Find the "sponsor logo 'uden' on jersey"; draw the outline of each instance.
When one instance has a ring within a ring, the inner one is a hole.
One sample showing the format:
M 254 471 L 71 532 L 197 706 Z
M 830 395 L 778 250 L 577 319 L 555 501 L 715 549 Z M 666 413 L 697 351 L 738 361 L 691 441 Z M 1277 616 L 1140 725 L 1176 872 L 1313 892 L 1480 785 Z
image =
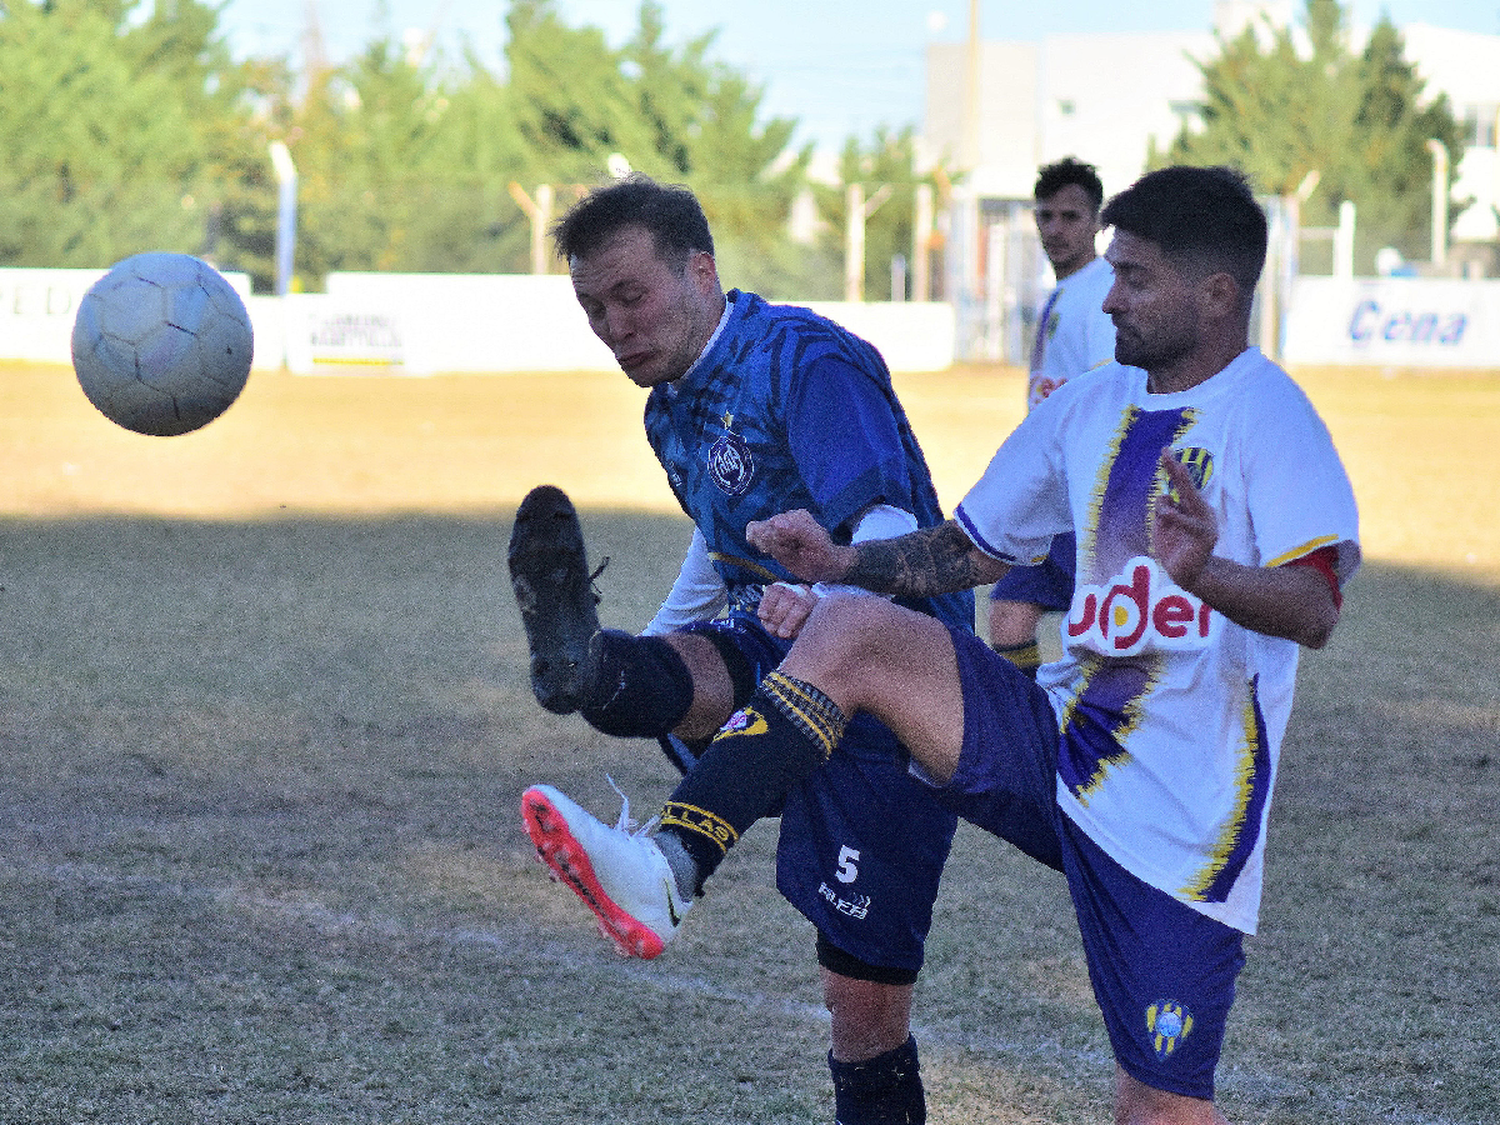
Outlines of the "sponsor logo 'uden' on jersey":
M 1065 628 L 1069 638 L 1105 656 L 1132 656 L 1149 650 L 1202 648 L 1216 637 L 1222 619 L 1202 601 L 1178 587 L 1154 559 L 1136 555 L 1111 585 L 1078 586 Z

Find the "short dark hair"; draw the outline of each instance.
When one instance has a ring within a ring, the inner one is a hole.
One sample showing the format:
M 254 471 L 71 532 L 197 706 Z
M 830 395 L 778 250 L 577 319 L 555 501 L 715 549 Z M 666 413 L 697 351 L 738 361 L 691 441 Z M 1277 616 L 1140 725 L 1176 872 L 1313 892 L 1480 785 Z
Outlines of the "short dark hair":
M 1080 161 L 1071 155 L 1059 161 L 1042 167 L 1039 172 L 1032 196 L 1037 200 L 1047 199 L 1064 187 L 1074 185 L 1081 187 L 1089 197 L 1093 212 L 1097 214 L 1103 201 L 1104 193 L 1102 183 L 1094 166 Z
M 706 217 L 695 195 L 683 185 L 663 185 L 642 174 L 634 174 L 591 191 L 552 226 L 551 232 L 558 255 L 565 260 L 594 252 L 620 228 L 634 224 L 652 232 L 658 253 L 684 264 L 692 252 L 714 253 L 713 240 Z
M 1195 264 L 1214 272 L 1227 272 L 1235 279 L 1248 306 L 1265 262 L 1268 239 L 1267 219 L 1244 174 L 1228 166 L 1207 167 L 1173 166 L 1149 173 L 1111 199 L 1101 215 L 1101 223 L 1154 242 L 1168 258 L 1181 265 Z

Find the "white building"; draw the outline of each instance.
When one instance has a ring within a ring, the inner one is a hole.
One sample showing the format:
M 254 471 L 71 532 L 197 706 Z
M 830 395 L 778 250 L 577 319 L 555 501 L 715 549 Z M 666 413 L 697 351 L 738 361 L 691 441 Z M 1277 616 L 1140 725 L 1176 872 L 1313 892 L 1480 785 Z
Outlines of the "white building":
M 1038 166 L 1072 154 L 1097 166 L 1108 194 L 1127 186 L 1145 170 L 1150 152 L 1167 148 L 1185 124 L 1194 125 L 1203 95 L 1200 63 L 1217 57 L 1221 45 L 1213 29 L 1197 31 L 1050 35 L 1037 40 L 931 43 L 927 50 L 926 108 L 919 150 L 930 161 L 944 157 L 964 174 L 942 223 L 946 269 L 942 291 L 959 309 L 959 348 L 966 357 L 1021 359 L 1036 295 L 1050 280 L 1029 220 L 1030 195 Z M 1474 201 L 1445 224 L 1453 247 L 1434 247 L 1434 262 L 1448 258 L 1448 272 L 1494 273 L 1500 199 L 1500 37 L 1413 24 L 1401 27 L 1407 59 L 1426 82 L 1427 95 L 1446 94 L 1455 116 L 1467 125 L 1466 147 L 1460 166 L 1450 170 L 1452 199 Z M 1215 5 L 1216 29 L 1226 40 L 1259 21 L 1287 27 L 1303 6 L 1290 0 L 1220 0 Z
M 1475 201 L 1456 217 L 1449 232 L 1456 243 L 1493 243 L 1500 235 L 1496 208 L 1500 206 L 1500 154 L 1497 150 L 1497 135 L 1500 131 L 1500 36 L 1441 28 L 1423 24 L 1412 24 L 1402 28 L 1407 58 L 1427 81 L 1428 94 L 1445 93 L 1456 117 L 1465 124 L 1465 152 L 1453 182 L 1452 193 L 1457 199 L 1471 198 Z

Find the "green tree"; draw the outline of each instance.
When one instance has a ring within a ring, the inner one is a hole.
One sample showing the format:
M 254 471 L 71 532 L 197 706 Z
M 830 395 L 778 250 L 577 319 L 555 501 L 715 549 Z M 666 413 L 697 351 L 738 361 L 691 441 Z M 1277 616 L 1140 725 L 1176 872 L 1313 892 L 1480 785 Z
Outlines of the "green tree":
M 1412 260 L 1427 257 L 1431 252 L 1432 161 L 1428 140 L 1435 140 L 1446 148 L 1451 168 L 1456 168 L 1464 152 L 1464 130 L 1443 94 L 1432 100 L 1424 99 L 1425 82 L 1405 58 L 1402 36 L 1386 19 L 1375 28 L 1359 61 L 1361 101 L 1355 120 L 1355 144 L 1366 153 L 1365 160 L 1350 170 L 1350 183 L 1338 187 L 1359 206 L 1359 224 L 1365 231 L 1366 247 L 1392 245 Z M 1449 197 L 1449 214 L 1453 217 L 1472 201 Z
M 506 22 L 510 32 L 506 53 L 516 126 L 526 146 L 529 177 L 522 182 L 584 187 L 602 181 L 613 156 L 623 157 L 634 170 L 693 188 L 712 223 L 721 270 L 729 283 L 781 296 L 799 289 L 804 265 L 787 235 L 792 202 L 804 184 L 809 152 L 787 153 L 795 121 L 783 118 L 760 119 L 761 92 L 739 73 L 708 58 L 715 34 L 707 33 L 674 50 L 665 44 L 661 6 L 649 0 L 641 5 L 636 32 L 619 50 L 610 48 L 598 28 L 566 26 L 551 0 L 513 0 Z
M 476 153 L 464 151 L 478 117 L 481 101 L 476 91 L 462 95 L 455 113 L 450 89 L 389 36 L 372 42 L 351 63 L 314 78 L 296 114 L 292 152 L 299 176 L 299 237 L 296 269 L 305 283 L 315 285 L 331 270 L 423 272 L 493 269 L 510 263 L 486 253 L 494 242 L 481 234 L 493 220 L 499 200 L 484 200 Z
M 787 229 L 792 203 L 805 188 L 810 149 L 790 151 L 794 119 L 761 119 L 762 92 L 740 73 L 711 59 L 712 32 L 675 48 L 666 43 L 660 4 L 646 0 L 630 42 L 613 49 L 598 29 L 565 24 L 552 0 L 510 0 L 503 72 L 487 70 L 470 44 L 457 64 L 413 54 L 387 32 L 341 67 L 296 75 L 283 58 L 233 62 L 219 34 L 217 8 L 195 0 L 56 0 L 0 0 L 0 264 L 102 266 L 146 248 L 189 250 L 250 274 L 261 291 L 274 281 L 278 193 L 267 148 L 274 139 L 287 143 L 299 172 L 298 281 L 311 289 L 332 269 L 517 272 L 529 268 L 530 224 L 508 189 L 551 184 L 565 207 L 575 191 L 604 179 L 617 154 L 645 173 L 693 187 L 712 221 L 726 280 L 776 296 L 805 295 L 827 272 L 823 258 L 792 245 Z
M 713 85 L 692 131 L 688 180 L 697 192 L 714 227 L 718 258 L 729 283 L 780 300 L 809 293 L 809 269 L 818 263 L 807 260 L 791 242 L 789 225 L 794 201 L 806 185 L 806 170 L 812 156 L 809 149 L 792 153 L 787 149 L 796 121 L 779 117 L 761 125 L 758 111 L 763 92 L 731 69 L 715 68 Z
M 1183 130 L 1164 155 L 1153 154 L 1152 163 L 1232 164 L 1244 171 L 1261 191 L 1284 196 L 1294 193 L 1310 173 L 1318 173 L 1317 188 L 1302 208 L 1304 225 L 1333 225 L 1341 202 L 1352 200 L 1357 210 L 1356 269 L 1370 271 L 1377 248 L 1393 244 L 1408 257 L 1425 258 L 1428 252 L 1432 162 L 1426 143 L 1431 138 L 1446 144 L 1455 167 L 1462 154 L 1462 131 L 1444 97 L 1424 100 L 1424 82 L 1405 58 L 1400 32 L 1383 17 L 1360 55 L 1349 50 L 1345 9 L 1335 0 L 1308 0 L 1304 16 L 1307 50 L 1299 50 L 1295 29 L 1247 28 L 1232 40 L 1221 40 L 1219 57 L 1200 63 L 1205 85 L 1201 131 Z
M 329 270 L 522 271 L 529 268 L 530 221 L 509 194 L 513 182 L 532 194 L 541 183 L 553 186 L 560 207 L 606 176 L 617 158 L 661 179 L 688 183 L 697 191 L 715 228 L 727 277 L 753 286 L 797 277 L 799 261 L 784 236 L 791 201 L 801 184 L 807 156 L 783 157 L 794 121 L 759 122 L 759 94 L 737 73 L 708 60 L 711 33 L 674 50 L 665 45 L 660 8 L 643 3 L 638 32 L 620 49 L 611 48 L 597 28 L 568 26 L 551 0 L 514 0 L 507 13 L 504 75 L 487 70 L 471 46 L 457 69 L 412 56 L 389 35 L 374 41 L 348 65 L 308 78 L 306 93 L 283 128 L 300 173 L 298 273 L 304 284 L 316 287 Z M 258 215 L 256 228 L 236 235 L 267 254 L 275 216 Z
M 170 249 L 212 254 L 212 230 L 251 111 L 244 102 L 245 70 L 234 65 L 216 33 L 216 10 L 192 0 L 156 6 L 145 20 L 134 19 L 137 4 L 116 0 L 18 0 L 0 9 L 0 193 L 0 264 L 101 267 L 142 249 Z
M 892 261 L 899 256 L 910 264 L 914 235 L 914 216 L 917 185 L 925 183 L 936 189 L 935 175 L 916 175 L 914 130 L 909 125 L 894 133 L 884 126 L 875 130 L 867 146 L 854 136 L 847 139 L 839 161 L 839 177 L 843 185 L 861 183 L 869 213 L 865 222 L 864 291 L 869 300 L 906 299 L 910 293 L 891 294 Z M 818 187 L 816 194 L 820 214 L 829 220 L 822 236 L 822 251 L 840 262 L 837 297 L 843 297 L 843 259 L 849 213 L 846 187 Z
M 588 184 L 604 175 L 610 156 L 617 153 L 649 172 L 658 139 L 651 123 L 636 112 L 638 101 L 623 65 L 624 55 L 610 47 L 598 27 L 569 27 L 557 12 L 553 0 L 514 0 L 506 18 L 509 35 L 505 53 L 516 129 L 523 141 L 530 172 L 542 182 Z
M 209 210 L 206 254 L 219 265 L 248 273 L 256 290 L 269 292 L 274 285 L 278 192 L 269 155 L 270 141 L 294 135 L 292 92 L 294 77 L 285 60 L 251 59 L 239 65 L 244 85 L 239 104 L 251 107 L 248 116 L 240 112 L 211 117 L 203 123 L 214 132 L 225 151 L 224 176 L 218 199 Z

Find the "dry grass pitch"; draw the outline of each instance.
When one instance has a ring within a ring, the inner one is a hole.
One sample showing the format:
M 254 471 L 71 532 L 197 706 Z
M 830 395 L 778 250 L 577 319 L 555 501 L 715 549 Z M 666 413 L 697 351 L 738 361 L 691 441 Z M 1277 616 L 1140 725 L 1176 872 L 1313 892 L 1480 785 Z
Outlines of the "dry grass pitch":
M 610 740 L 534 705 L 502 558 L 514 504 L 535 482 L 558 482 L 578 499 L 594 556 L 614 559 L 600 582 L 608 624 L 639 626 L 668 586 L 689 533 L 640 437 L 641 394 L 616 375 L 305 379 L 256 371 L 242 401 L 202 432 L 166 440 L 128 435 L 92 412 L 63 367 L 0 368 L 0 965 L 0 1121 L 141 1123 L 820 1122 L 832 1116 L 810 930 L 771 887 L 772 825 L 756 830 L 720 874 L 677 945 L 657 964 L 619 962 L 530 857 L 515 803 L 525 784 L 547 779 L 612 815 L 606 771 L 649 813 L 673 779 L 654 747 Z M 1301 377 L 1332 428 L 1360 495 L 1369 565 L 1352 587 L 1331 648 L 1306 657 L 1272 827 L 1263 932 L 1252 944 L 1221 1072 L 1221 1104 L 1236 1123 L 1481 1125 L 1500 1120 L 1500 857 L 1495 813 L 1500 787 L 1500 377 L 1307 371 Z M 977 832 L 962 829 L 944 886 L 915 1016 L 935 1124 L 1106 1121 L 1110 1066 L 1061 883 Z M 1020 376 L 1009 369 L 967 369 L 897 379 L 950 507 L 1020 415 Z

